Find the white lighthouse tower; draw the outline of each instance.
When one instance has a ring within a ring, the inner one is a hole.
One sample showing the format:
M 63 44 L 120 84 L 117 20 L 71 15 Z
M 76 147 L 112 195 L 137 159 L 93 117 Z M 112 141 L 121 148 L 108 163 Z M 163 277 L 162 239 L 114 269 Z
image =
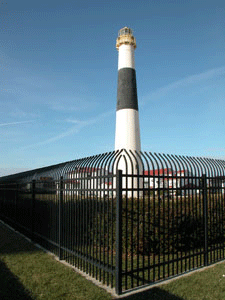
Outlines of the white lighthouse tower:
M 117 49 L 119 54 L 118 59 L 118 80 L 117 101 L 116 124 L 115 146 L 115 150 L 119 150 L 123 149 L 141 151 L 140 134 L 139 120 L 138 103 L 137 94 L 136 77 L 135 64 L 134 53 L 136 46 L 136 41 L 133 35 L 133 30 L 127 27 L 123 27 L 119 32 L 116 44 Z
M 118 169 L 122 169 L 123 173 L 136 175 L 142 173 L 142 166 L 139 154 L 141 150 L 140 133 L 138 103 L 137 92 L 136 77 L 134 53 L 136 46 L 136 41 L 132 29 L 125 27 L 119 30 L 119 32 L 116 44 L 119 56 L 118 57 L 118 77 L 117 100 L 116 122 L 115 145 L 115 150 L 120 150 L 124 149 L 130 154 L 122 156 L 124 158 L 119 160 Z M 136 178 L 128 178 L 125 184 L 127 188 L 133 188 L 135 189 L 142 186 L 144 181 Z M 133 192 L 132 196 L 137 197 L 137 192 Z M 132 155 L 130 152 L 131 149 Z

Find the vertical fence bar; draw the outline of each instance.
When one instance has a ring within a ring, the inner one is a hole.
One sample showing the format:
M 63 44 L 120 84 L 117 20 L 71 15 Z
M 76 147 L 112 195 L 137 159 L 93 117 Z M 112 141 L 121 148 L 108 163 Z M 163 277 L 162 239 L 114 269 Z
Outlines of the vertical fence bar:
M 204 265 L 207 266 L 208 264 L 208 207 L 207 190 L 207 179 L 205 174 L 203 174 L 202 177 L 202 184 L 203 200 L 203 204 L 204 222 Z
M 116 272 L 115 276 L 116 280 L 116 292 L 118 295 L 122 293 L 122 170 L 117 170 L 116 179 L 116 262 L 116 267 L 115 272 Z
M 58 212 L 58 217 L 59 223 L 58 221 L 59 229 L 58 227 L 59 235 L 59 259 L 61 260 L 63 259 L 62 250 L 62 222 L 63 222 L 62 218 L 62 214 L 63 198 L 63 176 L 61 176 L 60 179 L 60 186 L 59 195 Z
M 15 184 L 15 197 L 14 212 L 14 222 L 18 221 L 17 220 L 17 210 L 18 196 L 18 192 L 19 188 L 18 184 Z
M 35 218 L 34 220 L 35 208 L 35 194 L 36 180 L 32 180 L 32 192 L 31 207 L 31 239 L 34 240 L 34 226 Z

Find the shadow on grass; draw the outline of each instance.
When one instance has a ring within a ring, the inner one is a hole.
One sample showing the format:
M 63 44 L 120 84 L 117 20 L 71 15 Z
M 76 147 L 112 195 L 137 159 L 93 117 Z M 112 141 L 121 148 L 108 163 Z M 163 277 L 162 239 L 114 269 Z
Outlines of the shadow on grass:
M 140 292 L 129 296 L 123 295 L 125 296 L 119 299 L 130 300 L 184 300 L 184 299 L 174 295 L 157 287 L 153 288 L 152 288 L 146 291 Z
M 16 254 L 25 252 L 27 253 L 36 252 L 39 250 L 21 236 L 16 233 L 0 222 L 0 300 L 28 300 L 35 299 L 28 290 L 25 289 L 25 288 L 19 280 L 10 270 L 5 263 L 4 260 L 5 257 L 8 257 L 8 255 L 16 255 Z
M 24 287 L 19 281 L 17 277 L 13 275 L 13 274 L 1 260 L 0 263 L 0 299 L 3 300 L 28 300 L 35 299 L 35 298 L 31 296 L 29 291 L 27 291 Z
M 1 236 L 0 245 L 0 257 L 1 255 L 12 254 L 17 254 L 23 252 L 29 253 L 32 252 L 36 252 L 40 250 L 32 244 L 23 237 L 17 233 L 12 230 L 10 230 L 7 226 L 0 222 L 0 238 Z

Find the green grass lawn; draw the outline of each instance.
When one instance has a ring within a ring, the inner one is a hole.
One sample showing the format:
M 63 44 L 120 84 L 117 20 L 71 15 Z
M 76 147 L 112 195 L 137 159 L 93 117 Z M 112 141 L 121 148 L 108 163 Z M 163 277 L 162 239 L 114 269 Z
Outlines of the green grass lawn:
M 104 290 L 98 287 L 77 273 L 72 269 L 55 260 L 54 257 L 37 248 L 21 236 L 0 223 L 0 300 L 35 299 L 82 299 L 89 300 L 111 299 L 115 298 Z M 211 299 L 216 300 L 225 299 L 225 268 L 225 263 L 221 263 L 213 266 L 203 271 L 193 273 L 189 275 L 153 288 L 147 291 L 132 295 L 124 296 L 128 300 L 165 300 L 206 300 Z
M 54 257 L 37 248 L 22 237 L 9 229 L 0 223 L 0 300 L 7 299 L 11 300 L 18 299 L 86 299 L 112 299 L 112 296 L 102 289 L 101 289 L 77 273 L 72 269 L 55 260 Z

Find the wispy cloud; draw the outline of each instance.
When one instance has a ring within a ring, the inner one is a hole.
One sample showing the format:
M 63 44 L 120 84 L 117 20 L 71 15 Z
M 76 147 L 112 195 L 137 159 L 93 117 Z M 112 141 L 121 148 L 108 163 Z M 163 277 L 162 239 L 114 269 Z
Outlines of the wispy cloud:
M 4 123 L 0 123 L 0 127 L 7 126 L 11 126 L 18 125 L 26 123 L 31 123 L 34 121 L 30 120 L 29 121 L 25 121 L 15 122 Z
M 179 88 L 184 87 L 195 84 L 215 78 L 225 74 L 225 66 L 221 66 L 223 67 L 216 68 L 197 74 L 191 75 L 180 80 L 174 82 L 168 85 L 162 87 L 144 97 L 144 99 L 142 102 L 143 105 L 147 100 L 152 99 L 160 98 L 173 91 Z
M 49 107 L 54 111 L 67 112 L 85 110 L 83 109 L 88 109 L 94 106 L 95 105 L 96 107 L 96 101 L 94 102 L 88 101 L 88 100 L 81 97 L 80 99 L 73 96 L 72 94 L 69 98 L 68 96 L 65 100 L 65 96 L 62 95 L 61 97 L 58 96 L 59 99 L 54 101 L 50 101 L 48 104 Z
M 114 110 L 112 110 L 101 114 L 94 118 L 91 118 L 87 120 L 70 119 L 66 119 L 65 122 L 68 123 L 75 124 L 71 128 L 64 132 L 60 134 L 41 142 L 40 142 L 30 145 L 23 147 L 22 148 L 23 150 L 31 148 L 45 145 L 50 144 L 54 142 L 58 141 L 64 138 L 78 133 L 85 127 L 87 127 L 102 121 L 104 119 L 108 117 L 114 113 Z
M 15 111 L 11 111 L 7 114 L 11 117 L 19 119 L 31 118 L 35 119 L 33 118 L 37 118 L 41 116 L 38 113 L 28 112 L 24 110 L 18 109 L 19 108 L 15 109 Z

